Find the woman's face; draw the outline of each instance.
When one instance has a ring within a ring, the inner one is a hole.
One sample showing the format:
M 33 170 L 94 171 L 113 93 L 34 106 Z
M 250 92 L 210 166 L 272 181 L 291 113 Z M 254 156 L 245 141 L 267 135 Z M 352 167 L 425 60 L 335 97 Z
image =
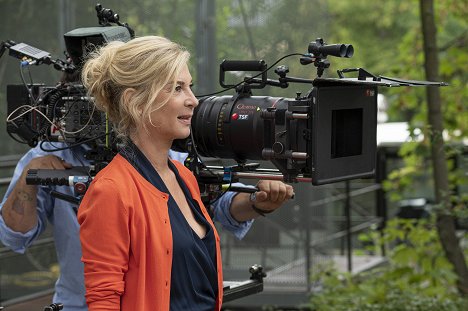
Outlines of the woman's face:
M 151 138 L 156 137 L 159 139 L 166 139 L 171 141 L 175 139 L 182 139 L 190 136 L 190 126 L 194 108 L 199 104 L 191 89 L 192 83 L 192 77 L 186 64 L 178 76 L 175 86 L 171 83 L 164 87 L 156 99 L 156 103 L 161 103 L 168 99 L 167 103 L 161 108 L 151 113 L 151 123 L 147 126 L 150 132 Z M 172 89 L 175 92 L 171 95 Z

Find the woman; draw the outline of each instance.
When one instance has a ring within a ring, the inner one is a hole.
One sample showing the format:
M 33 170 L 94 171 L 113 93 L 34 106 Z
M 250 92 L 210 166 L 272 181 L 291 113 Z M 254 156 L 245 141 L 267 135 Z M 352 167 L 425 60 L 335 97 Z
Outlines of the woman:
M 190 133 L 190 122 L 194 109 L 198 103 L 191 90 L 192 80 L 188 67 L 189 53 L 180 46 L 165 38 L 154 36 L 135 38 L 127 43 L 113 42 L 91 55 L 82 70 L 83 83 L 99 108 L 106 112 L 116 127 L 117 132 L 126 142 L 125 146 L 113 160 L 95 177 L 80 206 L 78 215 L 85 273 L 86 299 L 90 310 L 220 310 L 222 301 L 222 268 L 218 234 L 201 200 L 197 182 L 189 170 L 177 162 L 168 160 L 168 152 L 174 139 L 186 138 Z

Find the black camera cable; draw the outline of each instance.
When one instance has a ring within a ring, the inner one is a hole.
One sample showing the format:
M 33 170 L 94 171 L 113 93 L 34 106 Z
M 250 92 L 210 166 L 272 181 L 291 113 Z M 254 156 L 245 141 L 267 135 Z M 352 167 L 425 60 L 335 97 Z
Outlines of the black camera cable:
M 193 132 L 192 127 L 190 133 L 190 138 L 192 142 L 192 149 L 195 156 L 194 160 L 198 162 L 201 167 L 201 168 L 206 169 L 207 172 L 212 176 L 216 178 L 218 178 L 217 174 L 216 174 L 207 166 L 205 164 L 201 158 L 198 152 L 193 134 Z M 215 203 L 226 193 L 230 190 L 232 183 L 230 182 L 226 188 L 213 200 L 209 201 L 209 205 L 211 205 Z

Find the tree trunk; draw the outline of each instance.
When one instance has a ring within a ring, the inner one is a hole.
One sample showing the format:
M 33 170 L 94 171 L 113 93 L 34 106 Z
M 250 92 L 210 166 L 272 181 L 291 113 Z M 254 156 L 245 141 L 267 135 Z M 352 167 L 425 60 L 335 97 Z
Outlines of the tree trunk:
M 428 119 L 430 129 L 430 139 L 433 168 L 434 188 L 436 204 L 442 207 L 438 209 L 437 220 L 437 228 L 441 243 L 445 252 L 447 259 L 453 264 L 454 270 L 458 277 L 457 286 L 459 293 L 468 297 L 468 270 L 466 262 L 456 234 L 455 225 L 455 219 L 451 212 L 450 195 L 450 191 L 448 179 L 448 172 L 443 138 L 442 134 L 443 130 L 443 117 L 441 111 L 441 101 L 439 87 L 427 87 Z M 424 47 L 426 79 L 432 81 L 439 81 L 438 70 L 438 51 L 436 41 L 436 30 L 433 4 L 433 0 L 420 0 L 420 8 Z

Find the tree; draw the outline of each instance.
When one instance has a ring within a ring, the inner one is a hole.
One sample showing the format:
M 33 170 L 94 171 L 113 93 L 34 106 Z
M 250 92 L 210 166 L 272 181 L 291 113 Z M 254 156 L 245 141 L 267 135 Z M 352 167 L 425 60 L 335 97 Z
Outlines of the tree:
M 459 278 L 457 282 L 457 286 L 460 293 L 464 295 L 468 295 L 468 268 L 455 231 L 455 221 L 454 216 L 451 212 L 450 188 L 449 185 L 447 165 L 443 135 L 443 119 L 441 109 L 441 98 L 439 89 L 435 87 L 428 87 L 426 90 L 428 107 L 427 112 L 428 120 L 428 124 L 431 129 L 429 133 L 430 137 L 430 145 L 433 168 L 434 187 L 436 204 L 441 205 L 437 212 L 437 227 L 441 243 L 448 260 L 452 263 L 455 271 Z M 420 0 L 420 10 L 425 56 L 424 65 L 427 80 L 434 81 L 439 81 L 439 73 L 438 52 L 433 0 Z
M 400 88 L 386 93 L 390 96 L 390 119 L 409 122 L 412 136 L 418 136 L 416 129 L 420 129 L 422 141 L 405 144 L 400 153 L 405 159 L 405 167 L 394 172 L 395 178 L 387 184 L 393 186 L 392 196 L 401 198 L 401 193 L 405 186 L 412 186 L 412 177 L 432 169 L 432 182 L 434 189 L 434 200 L 439 207 L 437 211 L 437 224 L 440 240 L 447 258 L 452 264 L 459 279 L 459 291 L 466 294 L 466 263 L 455 232 L 454 220 L 458 211 L 466 210 L 467 202 L 466 194 L 455 195 L 454 190 L 458 185 L 464 182 L 460 172 L 450 172 L 447 163 L 449 157 L 460 152 L 458 145 L 462 145 L 468 133 L 467 128 L 466 93 L 466 63 L 467 55 L 466 48 L 467 36 L 466 19 L 467 3 L 450 0 L 440 0 L 435 9 L 431 7 L 428 13 L 424 13 L 422 3 L 419 9 L 413 2 L 403 1 L 377 2 L 371 5 L 366 1 L 340 2 L 333 6 L 337 11 L 333 14 L 337 24 L 335 33 L 342 37 L 351 37 L 350 43 L 366 48 L 357 54 L 365 53 L 365 57 L 358 60 L 373 72 L 409 79 L 440 81 L 448 81 L 451 86 L 443 88 Z M 367 11 L 366 17 L 351 23 L 348 16 L 358 16 Z M 436 22 L 439 37 L 443 40 L 439 46 L 435 40 Z M 445 144 L 442 135 L 443 130 L 449 138 L 450 145 Z M 376 49 L 368 42 L 373 42 L 382 39 Z M 431 27 L 427 26 L 428 16 L 432 16 Z M 431 168 L 427 169 L 427 158 L 431 158 Z M 434 10 L 440 15 L 435 22 Z M 345 24 L 350 26 L 344 29 L 337 27 Z M 423 90 L 427 92 L 427 106 L 425 97 Z M 416 19 L 419 12 L 421 20 Z
M 412 137 L 417 135 L 415 129 L 419 128 L 424 136 L 422 142 L 405 144 L 400 153 L 405 159 L 405 167 L 395 172 L 395 179 L 387 185 L 392 184 L 394 197 L 400 197 L 405 185 L 411 186 L 411 180 L 416 175 L 428 170 L 426 157 L 432 159 L 432 168 L 435 202 L 440 207 L 437 211 L 437 227 L 446 257 L 451 263 L 459 278 L 458 289 L 466 294 L 467 275 L 465 259 L 456 236 L 454 220 L 459 210 L 466 210 L 466 195 L 455 195 L 454 190 L 459 183 L 466 182 L 460 175 L 448 169 L 447 158 L 459 152 L 457 144 L 463 144 L 463 139 L 467 137 L 466 82 L 466 43 L 468 39 L 466 25 L 467 2 L 448 0 L 438 1 L 435 10 L 431 4 L 429 10 L 427 1 L 421 0 L 419 25 L 417 20 L 418 10 L 414 2 L 402 1 L 377 2 L 370 5 L 367 0 L 349 2 L 339 1 L 333 5 L 335 12 L 331 14 L 336 25 L 332 25 L 335 35 L 352 38 L 350 42 L 361 48 L 355 57 L 365 54 L 359 61 L 372 72 L 405 78 L 438 81 L 448 81 L 451 86 L 444 88 L 424 88 L 427 95 L 427 106 L 423 89 L 411 88 L 401 88 L 388 92 L 391 100 L 391 120 L 409 121 Z M 438 13 L 438 35 L 443 43 L 438 46 L 435 39 L 436 25 L 434 10 Z M 442 134 L 443 129 L 447 134 L 451 144 L 445 146 Z M 364 11 L 366 16 L 351 22 L 349 16 L 363 16 Z M 376 48 L 369 43 L 382 39 Z M 341 25 L 350 25 L 345 29 Z

